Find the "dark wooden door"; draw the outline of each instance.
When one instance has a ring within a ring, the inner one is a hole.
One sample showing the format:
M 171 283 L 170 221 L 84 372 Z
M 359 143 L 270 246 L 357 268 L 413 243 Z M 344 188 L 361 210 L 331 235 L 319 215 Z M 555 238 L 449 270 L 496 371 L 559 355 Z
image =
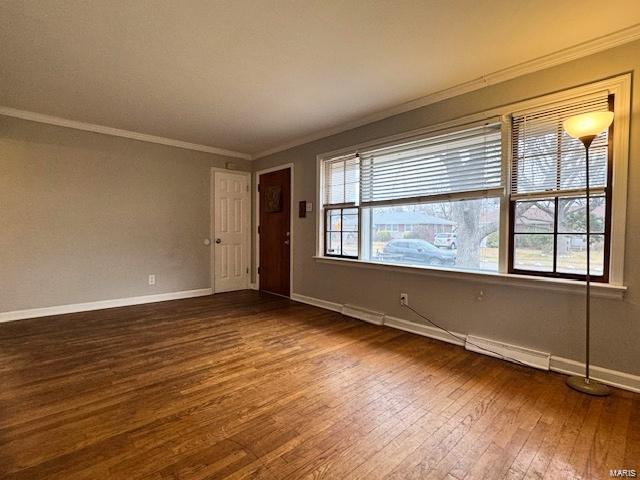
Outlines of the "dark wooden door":
M 288 168 L 260 175 L 259 180 L 260 209 L 259 214 L 259 285 L 262 290 L 286 296 L 290 295 L 290 247 L 291 189 L 291 170 Z

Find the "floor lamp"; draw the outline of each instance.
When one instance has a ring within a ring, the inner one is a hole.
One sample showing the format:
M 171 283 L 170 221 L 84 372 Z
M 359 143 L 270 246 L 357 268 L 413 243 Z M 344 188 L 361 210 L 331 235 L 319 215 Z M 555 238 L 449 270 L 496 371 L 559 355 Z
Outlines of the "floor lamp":
M 607 130 L 613 121 L 614 112 L 591 112 L 570 117 L 563 122 L 563 129 L 572 137 L 578 139 L 583 143 L 586 151 L 585 167 L 586 193 L 586 309 L 586 349 L 585 376 L 572 376 L 567 379 L 567 385 L 576 390 L 590 395 L 603 396 L 610 394 L 610 388 L 590 378 L 590 249 L 590 196 L 589 173 L 589 148 L 595 138 L 601 133 Z

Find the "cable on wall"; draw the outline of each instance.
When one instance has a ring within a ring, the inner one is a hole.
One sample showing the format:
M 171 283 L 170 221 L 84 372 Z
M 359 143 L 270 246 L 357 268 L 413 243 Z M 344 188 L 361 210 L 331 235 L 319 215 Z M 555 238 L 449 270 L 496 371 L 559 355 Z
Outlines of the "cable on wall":
M 469 344 L 483 351 L 493 354 L 502 359 L 524 366 L 529 367 L 533 367 L 526 363 L 516 359 L 486 348 L 469 341 L 466 337 L 463 337 L 456 334 L 441 326 L 426 316 L 420 313 L 405 303 L 402 303 L 401 306 L 409 310 L 436 328 L 446 333 L 460 341 L 466 344 Z

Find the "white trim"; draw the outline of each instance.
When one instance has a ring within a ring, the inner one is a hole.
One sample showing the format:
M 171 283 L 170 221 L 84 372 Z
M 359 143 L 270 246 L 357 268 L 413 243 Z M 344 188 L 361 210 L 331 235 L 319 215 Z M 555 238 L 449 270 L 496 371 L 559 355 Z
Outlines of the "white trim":
M 452 331 L 456 338 L 437 328 L 380 313 L 384 318 L 384 326 L 390 327 L 464 347 L 471 351 L 500 358 L 499 355 L 493 355 L 468 343 L 470 341 L 481 347 L 485 347 L 528 364 L 532 367 L 572 375 L 584 375 L 584 363 L 543 352 L 486 338 L 481 338 Z M 622 389 L 640 393 L 640 376 L 596 366 L 590 366 L 591 378 L 606 384 Z M 298 294 L 293 292 L 290 299 L 303 303 L 340 313 L 344 310 L 342 305 L 338 303 Z
M 613 176 L 611 180 L 612 204 L 611 218 L 610 247 L 609 281 L 614 284 L 624 284 L 624 272 L 627 204 L 629 152 L 631 111 L 631 73 L 619 78 L 616 84 L 610 86 L 609 92 L 615 94 L 614 105 L 613 153 Z
M 213 290 L 209 288 L 200 289 L 157 294 L 106 300 L 76 304 L 72 304 L 39 308 L 4 312 L 0 312 L 0 323 L 24 319 L 89 311 L 128 306 L 166 301 L 211 295 Z
M 290 242 L 290 273 L 289 284 L 290 282 L 289 296 L 291 297 L 293 291 L 294 267 L 293 261 L 295 244 L 294 240 L 293 221 L 295 212 L 294 207 L 295 203 L 294 168 L 294 163 L 287 163 L 255 171 L 254 174 L 254 186 L 255 200 L 254 209 L 256 221 L 255 234 L 255 250 L 256 254 L 255 261 L 256 289 L 260 290 L 260 277 L 258 272 L 260 259 L 260 238 L 258 232 L 260 217 L 260 196 L 258 190 L 260 175 L 286 169 L 289 168 L 291 172 L 290 177 L 290 221 L 289 230 L 290 234 L 289 238 Z
M 95 124 L 87 123 L 29 111 L 21 110 L 5 106 L 0 106 L 0 115 L 69 128 L 131 139 L 146 142 L 159 144 L 231 157 L 251 160 L 252 156 L 249 154 L 206 145 L 196 144 L 174 139 L 126 130 Z
M 516 360 L 529 366 L 543 370 L 549 370 L 550 360 L 551 354 L 516 345 L 471 335 L 466 335 L 465 349 L 478 353 L 509 361 L 510 358 Z
M 446 89 L 431 93 L 420 98 L 362 117 L 357 120 L 311 134 L 263 151 L 252 156 L 254 160 L 304 144 L 352 129 L 428 105 L 518 77 L 565 63 L 631 42 L 640 39 L 640 23 L 632 26 L 556 52 L 484 75 L 475 79 Z
M 559 293 L 567 293 L 585 295 L 585 283 L 581 281 L 549 277 L 522 275 L 494 272 L 465 270 L 439 267 L 426 267 L 389 263 L 382 263 L 352 259 L 315 256 L 314 259 L 319 263 L 331 264 L 346 267 L 352 267 L 388 271 L 393 271 L 442 278 L 477 282 L 477 283 L 553 291 Z M 622 286 L 609 284 L 591 283 L 591 293 L 593 297 L 616 299 L 622 299 L 627 290 L 627 286 Z
M 311 297 L 295 293 L 292 293 L 290 297 L 292 300 L 325 309 L 340 313 L 342 313 L 342 305 L 338 303 L 332 302 Z
M 466 336 L 457 332 L 453 332 L 455 336 L 450 335 L 443 331 L 431 326 L 420 324 L 396 317 L 386 316 L 385 319 L 385 325 L 394 328 L 449 343 L 460 346 L 464 346 L 465 342 L 463 340 Z
M 211 167 L 210 182 L 210 213 L 209 217 L 210 221 L 210 242 L 209 246 L 210 252 L 210 281 L 213 292 L 216 293 L 215 286 L 215 254 L 214 250 L 215 246 L 215 173 L 228 173 L 240 175 L 246 177 L 248 198 L 244 221 L 247 234 L 244 240 L 245 261 L 244 262 L 248 271 L 246 275 L 244 288 L 248 289 L 250 284 L 251 252 L 251 184 L 251 172 L 239 170 L 224 169 L 217 167 Z
M 346 316 L 358 319 L 379 326 L 384 325 L 385 321 L 385 314 L 357 306 L 346 304 L 345 303 L 342 307 L 341 313 Z
M 627 373 L 602 367 L 590 365 L 590 378 L 615 387 L 638 393 L 640 393 L 640 376 Z M 583 376 L 585 373 L 585 364 L 577 361 L 558 356 L 551 356 L 550 363 L 550 370 L 569 375 L 576 375 Z

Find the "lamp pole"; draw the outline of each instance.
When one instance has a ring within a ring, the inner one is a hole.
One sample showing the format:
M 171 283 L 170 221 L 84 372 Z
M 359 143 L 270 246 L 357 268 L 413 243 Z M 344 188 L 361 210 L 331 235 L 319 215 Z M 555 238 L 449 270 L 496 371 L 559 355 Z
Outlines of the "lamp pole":
M 586 289 L 586 306 L 585 376 L 572 376 L 567 379 L 567 385 L 576 390 L 590 395 L 605 396 L 610 394 L 610 389 L 601 383 L 590 379 L 590 346 L 591 286 L 590 263 L 591 258 L 590 243 L 591 226 L 590 221 L 590 186 L 589 149 L 594 139 L 611 125 L 614 116 L 612 112 L 593 112 L 572 116 L 563 123 L 564 130 L 571 136 L 580 140 L 585 148 L 586 215 L 586 273 L 585 277 Z
M 589 150 L 591 144 L 596 136 L 585 136 L 580 139 L 585 147 L 585 170 L 586 192 L 586 279 L 586 342 L 585 383 L 590 384 L 590 295 L 591 288 L 590 281 L 590 193 Z

